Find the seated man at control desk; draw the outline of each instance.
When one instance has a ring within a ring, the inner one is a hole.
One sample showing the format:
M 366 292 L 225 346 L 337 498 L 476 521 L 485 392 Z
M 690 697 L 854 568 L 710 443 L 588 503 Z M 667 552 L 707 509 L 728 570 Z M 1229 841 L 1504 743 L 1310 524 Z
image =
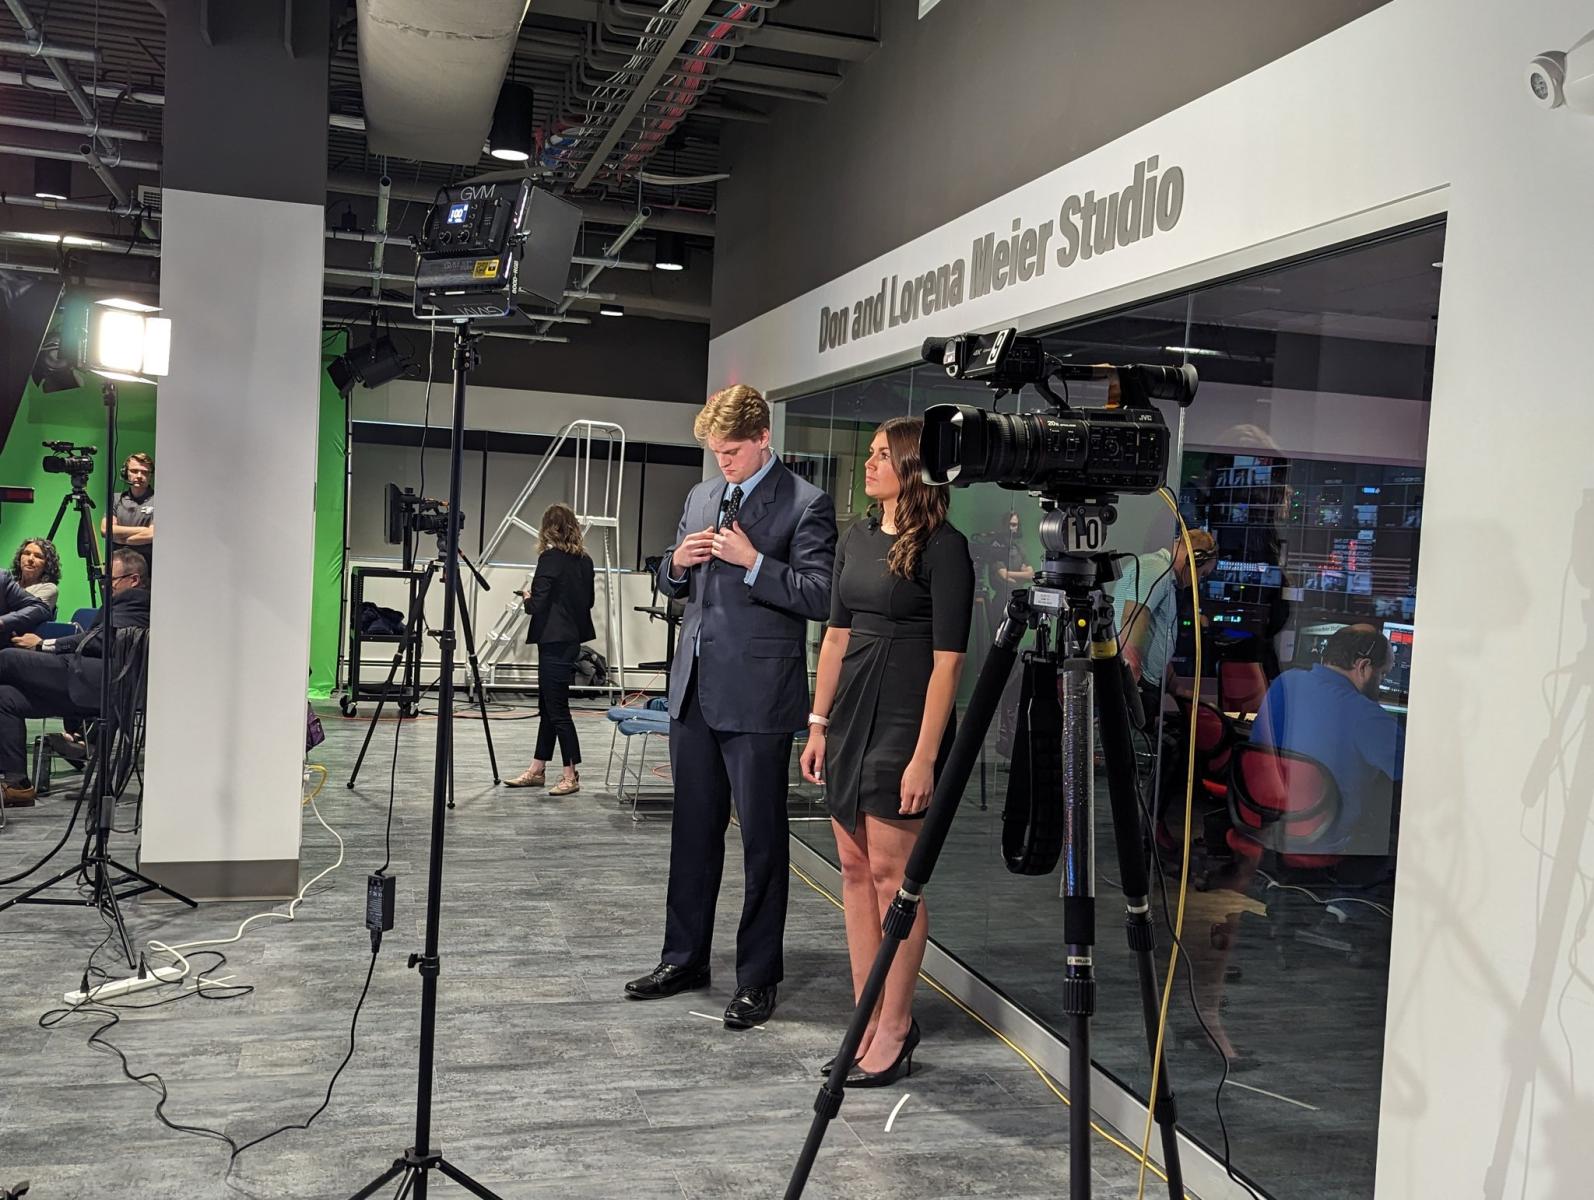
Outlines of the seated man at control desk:
M 1379 687 L 1391 664 L 1391 647 L 1382 633 L 1368 624 L 1341 627 L 1325 641 L 1320 662 L 1308 669 L 1287 671 L 1270 684 L 1250 734 L 1250 743 L 1306 755 L 1324 766 L 1336 781 L 1343 804 L 1338 818 L 1309 849 L 1315 854 L 1379 855 L 1388 853 L 1391 807 L 1402 772 L 1405 730 L 1399 721 L 1378 703 Z
M 26 719 L 50 716 L 92 716 L 98 713 L 104 662 L 103 632 L 98 620 L 85 632 L 47 640 L 32 633 L 13 636 L 11 648 L 0 650 L 0 780 L 4 780 L 0 801 L 7 807 L 29 807 L 35 803 L 36 788 L 27 773 Z M 149 591 L 145 585 L 146 561 L 138 551 L 119 549 L 112 554 L 111 581 L 114 597 L 112 628 L 149 628 Z

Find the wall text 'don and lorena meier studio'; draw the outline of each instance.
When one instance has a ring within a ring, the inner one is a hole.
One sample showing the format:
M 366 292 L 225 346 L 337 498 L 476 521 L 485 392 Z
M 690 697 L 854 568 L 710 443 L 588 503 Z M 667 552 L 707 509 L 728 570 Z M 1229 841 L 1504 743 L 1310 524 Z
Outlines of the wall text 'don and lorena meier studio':
M 1158 158 L 1153 156 L 1135 165 L 1133 181 L 1122 190 L 1099 195 L 1094 190 L 1068 196 L 1061 204 L 1057 218 L 1026 227 L 1021 218 L 1014 218 L 1008 235 L 999 240 L 994 230 L 974 239 L 969 254 L 904 279 L 898 273 L 882 278 L 878 292 L 835 307 L 822 306 L 819 315 L 819 353 L 914 321 L 1045 275 L 1050 261 L 1062 269 L 1174 228 L 1182 213 L 1185 191 L 1184 173 L 1177 165 L 1159 172 Z

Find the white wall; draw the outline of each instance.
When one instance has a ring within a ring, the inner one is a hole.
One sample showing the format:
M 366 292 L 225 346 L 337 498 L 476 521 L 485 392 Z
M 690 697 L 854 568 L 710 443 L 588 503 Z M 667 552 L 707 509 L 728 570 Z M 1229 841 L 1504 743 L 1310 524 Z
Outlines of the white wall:
M 710 386 L 738 376 L 793 389 L 831 372 L 900 356 L 927 334 L 1072 316 L 1441 210 L 1449 212 L 1427 460 L 1419 647 L 1414 663 L 1379 1141 L 1377 1197 L 1585 1196 L 1593 1167 L 1594 994 L 1577 961 L 1590 955 L 1594 737 L 1586 732 L 1594 674 L 1588 622 L 1594 614 L 1594 390 L 1587 371 L 1594 259 L 1594 119 L 1535 108 L 1525 91 L 1524 66 L 1536 52 L 1568 46 L 1594 27 L 1594 6 L 1569 0 L 1396 0 L 1361 20 L 819 290 L 727 333 L 710 344 Z M 1186 172 L 1185 212 L 1173 230 L 820 356 L 816 347 L 819 305 L 872 293 L 881 277 L 964 254 L 974 232 L 1054 217 L 1062 196 L 1121 182 L 1150 154 Z
M 554 435 L 568 422 L 579 418 L 619 422 L 629 440 L 693 446 L 692 425 L 698 406 L 643 399 L 471 386 L 467 393 L 466 429 Z M 420 425 L 425 410 L 426 380 L 401 379 L 374 389 L 357 388 L 351 395 L 353 418 L 357 421 L 385 421 Z M 439 375 L 431 386 L 431 421 L 447 428 L 451 401 L 451 380 Z
M 300 838 L 301 778 L 312 578 L 323 224 L 321 207 L 167 189 L 163 199 L 167 221 L 162 260 L 162 298 L 174 326 L 170 376 L 160 386 L 156 455 L 161 477 L 159 560 L 153 581 L 146 811 L 141 856 L 145 863 L 297 862 Z

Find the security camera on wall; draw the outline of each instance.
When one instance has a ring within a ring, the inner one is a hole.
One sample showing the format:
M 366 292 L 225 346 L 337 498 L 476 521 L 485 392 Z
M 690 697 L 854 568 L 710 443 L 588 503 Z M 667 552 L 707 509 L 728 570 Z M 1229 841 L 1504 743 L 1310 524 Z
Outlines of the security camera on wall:
M 1590 32 L 1566 51 L 1547 51 L 1536 56 L 1527 67 L 1526 79 L 1534 100 L 1543 108 L 1554 109 L 1563 106 L 1585 115 L 1594 115 L 1594 32 Z

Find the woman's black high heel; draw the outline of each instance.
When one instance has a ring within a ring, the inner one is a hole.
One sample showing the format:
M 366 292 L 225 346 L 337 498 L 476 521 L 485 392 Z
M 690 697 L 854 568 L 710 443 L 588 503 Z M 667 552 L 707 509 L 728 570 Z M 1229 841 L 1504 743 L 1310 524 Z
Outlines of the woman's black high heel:
M 901 1078 L 911 1076 L 913 1054 L 921 1039 L 921 1033 L 915 1018 L 895 1061 L 887 1068 L 878 1072 L 855 1070 L 849 1073 L 846 1082 L 846 1088 L 865 1087 L 882 1087 L 891 1085 Z

